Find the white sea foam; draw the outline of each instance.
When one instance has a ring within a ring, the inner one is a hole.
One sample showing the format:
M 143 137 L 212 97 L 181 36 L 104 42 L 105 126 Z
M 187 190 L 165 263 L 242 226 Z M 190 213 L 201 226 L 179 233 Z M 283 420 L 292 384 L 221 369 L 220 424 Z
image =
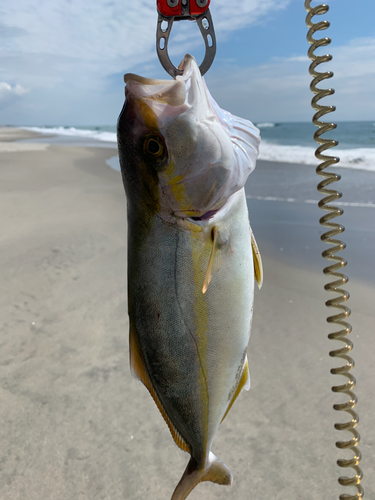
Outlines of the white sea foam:
M 320 163 L 315 157 L 315 148 L 299 146 L 290 146 L 273 144 L 263 140 L 260 145 L 260 150 L 259 159 L 263 160 L 279 162 L 304 164 L 311 165 L 316 165 Z M 333 148 L 325 153 L 328 155 L 340 157 L 340 161 L 337 166 L 371 171 L 375 171 L 375 148 L 367 148 L 345 149 Z
M 259 159 L 269 161 L 291 163 L 296 163 L 310 165 L 316 165 L 320 163 L 314 156 L 315 148 L 311 147 L 281 145 L 262 140 L 260 144 L 260 150 Z M 337 166 L 371 171 L 375 171 L 375 148 L 365 148 L 345 149 L 333 148 L 325 154 L 339 157 L 340 161 Z M 116 133 L 104 131 L 78 129 L 74 127 L 22 127 L 22 128 L 38 132 L 42 134 L 53 134 L 88 138 L 115 143 L 117 142 Z M 257 124 L 258 127 L 276 126 L 274 123 L 266 123 Z M 118 169 L 118 166 L 111 165 L 112 168 Z
M 101 141 L 112 142 L 116 143 L 117 141 L 116 133 L 112 132 L 94 130 L 90 130 L 78 129 L 74 127 L 21 127 L 24 129 L 34 131 L 42 134 L 55 135 L 73 136 L 78 137 L 89 138 Z
M 276 125 L 275 123 L 269 122 L 265 122 L 263 123 L 258 123 L 255 125 L 259 128 L 268 128 L 275 127 Z

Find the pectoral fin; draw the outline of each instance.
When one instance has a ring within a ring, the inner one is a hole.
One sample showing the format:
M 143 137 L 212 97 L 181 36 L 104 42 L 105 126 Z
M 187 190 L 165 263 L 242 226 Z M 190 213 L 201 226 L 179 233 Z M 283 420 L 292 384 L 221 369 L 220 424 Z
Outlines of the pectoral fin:
M 217 242 L 219 233 L 218 229 L 215 225 L 212 230 L 212 246 L 211 253 L 208 265 L 202 290 L 203 294 L 205 293 L 212 278 L 214 261 L 216 256 L 217 250 Z
M 260 289 L 261 289 L 263 282 L 263 269 L 261 256 L 255 239 L 253 233 L 251 233 L 251 240 L 253 256 L 254 266 L 254 270 L 255 278 L 257 282 L 259 290 Z
M 182 437 L 168 416 L 154 388 L 147 370 L 141 349 L 137 332 L 132 322 L 130 322 L 129 339 L 130 363 L 132 376 L 142 382 L 146 386 L 168 426 L 174 440 L 179 447 L 190 454 L 190 447 Z
M 221 421 L 221 423 L 223 422 L 230 410 L 238 396 L 240 395 L 243 389 L 248 390 L 250 389 L 250 378 L 247 355 L 246 357 L 243 370 L 243 371 L 236 390 Z
M 227 239 L 220 235 L 218 227 L 214 226 L 211 232 L 212 245 L 211 252 L 208 264 L 202 291 L 204 293 L 206 292 L 209 284 L 213 275 L 220 269 L 227 254 L 228 247 L 229 247 Z

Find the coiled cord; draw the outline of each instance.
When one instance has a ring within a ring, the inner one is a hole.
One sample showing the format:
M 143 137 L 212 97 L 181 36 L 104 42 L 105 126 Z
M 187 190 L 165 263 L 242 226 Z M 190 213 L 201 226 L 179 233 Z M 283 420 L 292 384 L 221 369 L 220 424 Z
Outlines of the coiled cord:
M 325 196 L 318 204 L 321 209 L 327 212 L 320 220 L 320 225 L 330 229 L 321 236 L 321 240 L 332 246 L 322 253 L 324 259 L 335 262 L 323 270 L 324 274 L 333 278 L 333 281 L 325 285 L 324 289 L 339 295 L 327 301 L 325 306 L 338 309 L 339 313 L 328 317 L 327 322 L 342 326 L 339 331 L 329 334 L 329 339 L 342 342 L 344 346 L 329 353 L 331 357 L 342 358 L 347 364 L 330 370 L 332 374 L 344 376 L 348 379 L 347 383 L 332 387 L 333 392 L 346 394 L 349 398 L 348 402 L 333 405 L 335 410 L 347 412 L 351 417 L 350 422 L 334 424 L 337 430 L 348 431 L 353 435 L 349 441 L 339 441 L 335 443 L 338 448 L 351 450 L 354 456 L 350 459 L 339 459 L 337 462 L 340 467 L 354 469 L 355 477 L 341 476 L 338 481 L 342 486 L 353 486 L 358 490 L 355 495 L 345 494 L 340 495 L 340 500 L 357 500 L 363 498 L 364 492 L 361 482 L 363 478 L 363 474 L 359 464 L 361 460 L 361 454 L 358 448 L 360 436 L 356 429 L 359 419 L 354 409 L 357 403 L 357 398 L 353 391 L 356 383 L 355 378 L 350 372 L 354 366 L 354 361 L 349 355 L 353 347 L 352 343 L 347 337 L 353 328 L 346 320 L 351 314 L 350 309 L 344 304 L 349 298 L 349 293 L 342 288 L 348 281 L 347 276 L 337 270 L 346 266 L 347 260 L 336 254 L 345 248 L 345 242 L 334 238 L 345 230 L 343 225 L 330 221 L 343 214 L 343 210 L 329 204 L 343 196 L 340 192 L 326 187 L 332 183 L 340 180 L 341 176 L 335 173 L 326 171 L 327 168 L 339 162 L 339 158 L 332 156 L 324 155 L 323 152 L 337 145 L 337 141 L 320 137 L 325 133 L 336 128 L 337 124 L 320 121 L 323 116 L 334 111 L 336 107 L 318 104 L 321 98 L 334 94 L 334 89 L 321 89 L 316 86 L 321 82 L 334 76 L 331 71 L 319 72 L 316 69 L 319 64 L 331 61 L 332 55 L 317 56 L 314 52 L 317 48 L 329 45 L 331 41 L 327 36 L 318 40 L 312 37 L 315 32 L 327 29 L 331 24 L 327 21 L 313 23 L 312 18 L 317 15 L 325 14 L 329 8 L 325 3 L 311 8 L 311 0 L 305 0 L 305 8 L 307 12 L 306 23 L 309 29 L 307 39 L 311 46 L 308 51 L 308 55 L 312 62 L 308 70 L 313 78 L 309 87 L 314 94 L 311 104 L 316 112 L 312 121 L 318 128 L 314 135 L 315 141 L 320 145 L 316 150 L 315 155 L 318 160 L 322 162 L 316 169 L 317 174 L 324 178 L 318 185 L 318 191 Z

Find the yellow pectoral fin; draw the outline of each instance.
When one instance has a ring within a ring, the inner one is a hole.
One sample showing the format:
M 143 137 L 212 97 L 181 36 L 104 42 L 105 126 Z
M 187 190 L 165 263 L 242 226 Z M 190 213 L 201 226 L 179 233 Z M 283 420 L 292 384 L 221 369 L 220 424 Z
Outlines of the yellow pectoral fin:
M 230 410 L 238 396 L 240 395 L 243 389 L 249 390 L 250 388 L 250 377 L 248 364 L 247 355 L 246 358 L 242 374 L 236 390 L 221 421 L 221 423 L 223 422 Z
M 174 440 L 179 447 L 184 451 L 190 453 L 191 449 L 175 427 L 169 418 L 154 388 L 148 373 L 140 346 L 138 335 L 132 322 L 130 322 L 129 339 L 130 363 L 132 376 L 140 380 L 145 385 L 155 402 L 159 410 L 168 426 Z
M 213 266 L 215 258 L 217 251 L 217 244 L 219 232 L 217 227 L 215 225 L 212 230 L 212 246 L 211 253 L 208 265 L 202 290 L 203 294 L 207 291 L 208 286 L 211 280 L 213 272 Z
M 253 256 L 254 266 L 254 270 L 255 278 L 257 282 L 259 290 L 260 289 L 261 289 L 263 282 L 263 269 L 261 256 L 255 239 L 253 233 L 251 233 L 251 240 Z
M 202 291 L 204 295 L 207 290 L 209 284 L 213 275 L 220 269 L 228 255 L 229 249 L 230 247 L 228 238 L 224 235 L 220 233 L 218 227 L 214 226 L 211 232 L 211 237 L 212 243 L 211 252 L 208 264 L 204 282 Z

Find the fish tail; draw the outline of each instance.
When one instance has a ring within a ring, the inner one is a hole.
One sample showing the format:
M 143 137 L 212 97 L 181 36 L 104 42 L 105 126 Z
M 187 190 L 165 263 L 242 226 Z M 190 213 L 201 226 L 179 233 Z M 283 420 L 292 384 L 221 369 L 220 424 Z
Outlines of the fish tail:
M 184 473 L 173 494 L 171 500 L 185 500 L 193 489 L 201 482 L 208 481 L 223 485 L 232 485 L 232 474 L 225 464 L 218 459 L 214 454 L 210 452 L 208 460 L 203 469 L 199 467 L 195 459 L 192 457 L 189 462 Z

